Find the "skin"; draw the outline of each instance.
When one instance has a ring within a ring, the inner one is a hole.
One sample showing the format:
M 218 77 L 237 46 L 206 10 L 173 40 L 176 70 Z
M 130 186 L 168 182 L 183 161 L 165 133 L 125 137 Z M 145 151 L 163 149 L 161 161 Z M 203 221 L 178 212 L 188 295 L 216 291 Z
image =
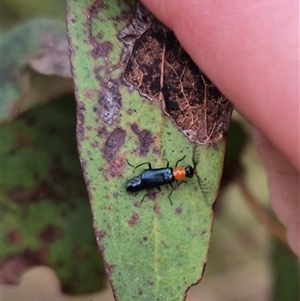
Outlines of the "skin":
M 266 170 L 272 206 L 278 218 L 286 228 L 286 237 L 291 248 L 299 257 L 299 226 L 300 206 L 299 183 L 300 160 L 299 151 L 299 32 L 298 0 L 263 0 L 259 1 L 225 0 L 145 0 L 141 1 L 167 26 L 172 29 L 182 45 L 196 63 L 228 99 L 234 104 L 236 108 L 253 126 L 253 132 L 257 147 Z

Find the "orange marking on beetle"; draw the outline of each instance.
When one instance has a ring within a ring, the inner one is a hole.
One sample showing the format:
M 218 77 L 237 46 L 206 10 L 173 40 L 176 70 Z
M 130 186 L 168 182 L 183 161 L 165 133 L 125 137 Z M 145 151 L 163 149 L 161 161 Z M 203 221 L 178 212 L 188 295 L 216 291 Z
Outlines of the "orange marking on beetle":
M 175 180 L 181 180 L 185 179 L 186 175 L 186 173 L 184 168 L 178 167 L 179 168 L 174 168 L 173 171 L 173 177 L 174 175 Z

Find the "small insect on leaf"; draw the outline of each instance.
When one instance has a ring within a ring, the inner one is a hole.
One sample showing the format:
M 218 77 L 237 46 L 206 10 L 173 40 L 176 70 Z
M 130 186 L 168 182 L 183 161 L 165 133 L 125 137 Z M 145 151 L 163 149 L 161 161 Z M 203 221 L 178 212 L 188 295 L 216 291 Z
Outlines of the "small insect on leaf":
M 141 174 L 133 178 L 127 182 L 126 189 L 129 192 L 136 192 L 140 191 L 144 189 L 158 188 L 160 191 L 160 186 L 168 184 L 171 186 L 171 191 L 168 197 L 171 204 L 173 204 L 171 198 L 170 198 L 172 194 L 174 189 L 172 183 L 175 181 L 183 181 L 186 177 L 193 178 L 195 169 L 190 165 L 184 168 L 182 167 L 177 167 L 179 162 L 185 159 L 186 156 L 178 160 L 175 165 L 174 169 L 169 166 L 169 162 L 167 159 L 167 166 L 163 168 L 152 168 L 151 163 L 147 162 L 139 165 L 135 167 L 135 169 L 143 165 L 149 164 L 148 165 L 149 168 L 144 170 Z M 143 202 L 144 196 L 142 200 Z

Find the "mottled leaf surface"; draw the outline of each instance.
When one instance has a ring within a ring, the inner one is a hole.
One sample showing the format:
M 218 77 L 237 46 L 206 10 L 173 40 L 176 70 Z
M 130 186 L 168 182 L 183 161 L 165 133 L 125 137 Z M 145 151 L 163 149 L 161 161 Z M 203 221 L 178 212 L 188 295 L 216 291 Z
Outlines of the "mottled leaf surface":
M 228 128 L 233 106 L 219 91 L 191 59 L 182 47 L 171 30 L 155 19 L 151 18 L 150 12 L 143 6 L 138 3 L 135 15 L 131 23 L 118 35 L 127 46 L 125 53 L 127 62 L 124 73 L 124 77 L 126 81 L 151 101 L 159 101 L 164 111 L 178 128 L 192 143 L 209 145 L 210 144 L 216 144 L 227 136 Z
M 0 68 L 1 78 L 0 92 L 1 96 L 0 107 L 0 122 L 12 120 L 20 114 L 38 103 L 42 103 L 66 93 L 72 91 L 73 85 L 71 78 L 68 47 L 65 26 L 58 22 L 47 20 L 39 20 L 30 22 L 19 27 L 13 31 L 5 35 L 1 41 L 1 53 L 2 59 Z
M 43 106 L 36 107 L 15 121 L 1 125 L 0 129 L 1 137 L 0 155 L 1 159 L 1 175 L 0 179 L 1 193 L 1 256 L 0 271 L 2 283 L 17 284 L 24 271 L 33 266 L 44 265 L 51 267 L 57 275 L 61 283 L 62 291 L 69 293 L 86 293 L 98 290 L 104 285 L 104 271 L 92 228 L 92 221 L 87 194 L 78 158 L 75 136 L 75 102 L 73 97 L 60 99 Z
M 174 125 L 163 110 L 159 102 L 151 102 L 140 94 L 123 76 L 128 60 L 128 49 L 124 40 L 120 38 L 120 34 L 132 21 L 136 11 L 135 1 L 104 1 L 68 0 L 68 30 L 71 52 L 71 59 L 76 90 L 77 106 L 77 135 L 80 156 L 92 208 L 96 236 L 99 247 L 104 257 L 106 270 L 116 298 L 120 301 L 131 300 L 184 300 L 187 289 L 200 280 L 206 261 L 212 226 L 212 205 L 215 200 L 221 175 L 225 146 L 223 140 L 211 145 L 194 146 Z M 143 171 L 143 167 L 134 170 L 127 162 L 135 166 L 144 162 L 151 162 L 153 167 L 162 167 L 167 164 L 163 157 L 169 159 L 171 167 L 185 155 L 182 166 L 195 165 L 198 176 L 188 180 L 177 188 L 171 196 L 173 207 L 168 200 L 169 187 L 163 186 L 161 193 L 143 192 L 135 194 L 127 193 L 125 187 L 128 180 Z M 141 205 L 141 199 L 147 194 Z

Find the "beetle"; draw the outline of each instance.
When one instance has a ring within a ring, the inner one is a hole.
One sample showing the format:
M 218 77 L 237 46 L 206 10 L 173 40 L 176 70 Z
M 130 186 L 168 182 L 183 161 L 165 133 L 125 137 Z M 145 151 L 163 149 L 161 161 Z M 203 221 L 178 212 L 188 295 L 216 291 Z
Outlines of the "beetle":
M 129 192 L 137 192 L 143 190 L 143 189 L 158 188 L 159 191 L 161 191 L 160 186 L 168 184 L 171 186 L 171 191 L 168 197 L 172 206 L 173 204 L 170 197 L 173 191 L 173 187 L 172 183 L 175 181 L 181 181 L 185 179 L 186 177 L 191 178 L 196 174 L 195 169 L 189 165 L 185 168 L 181 167 L 177 167 L 179 162 L 181 162 L 186 156 L 178 160 L 175 165 L 174 169 L 169 166 L 169 161 L 165 159 L 167 162 L 167 166 L 163 168 L 152 168 L 151 164 L 150 162 L 146 162 L 136 166 L 134 169 L 147 164 L 149 168 L 144 170 L 141 174 L 129 180 L 126 185 L 126 190 Z M 141 201 L 142 203 L 146 194 Z M 133 167 L 129 162 L 128 164 Z M 178 186 L 182 183 L 181 182 Z

